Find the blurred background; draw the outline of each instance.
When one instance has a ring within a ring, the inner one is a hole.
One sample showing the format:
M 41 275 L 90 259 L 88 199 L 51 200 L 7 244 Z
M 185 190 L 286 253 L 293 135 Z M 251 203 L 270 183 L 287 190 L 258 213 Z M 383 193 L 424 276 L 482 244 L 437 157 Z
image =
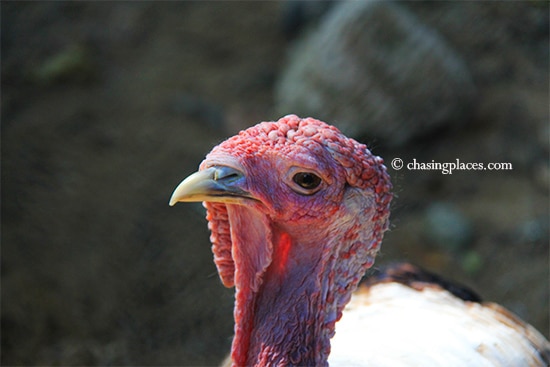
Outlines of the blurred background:
M 549 336 L 549 324 L 549 10 L 547 2 L 234 2 L 10 2 L 1 3 L 2 106 L 1 111 L 2 161 L 2 228 L 1 291 L 2 365 L 216 365 L 229 350 L 232 333 L 233 290 L 221 286 L 212 259 L 202 205 L 168 206 L 168 199 L 178 182 L 196 169 L 206 153 L 218 142 L 253 124 L 292 113 L 324 119 L 368 145 L 389 164 L 396 157 L 408 162 L 511 162 L 512 171 L 413 171 L 388 168 L 395 186 L 391 231 L 387 234 L 376 265 L 405 259 L 469 285 L 487 300 L 499 302 Z

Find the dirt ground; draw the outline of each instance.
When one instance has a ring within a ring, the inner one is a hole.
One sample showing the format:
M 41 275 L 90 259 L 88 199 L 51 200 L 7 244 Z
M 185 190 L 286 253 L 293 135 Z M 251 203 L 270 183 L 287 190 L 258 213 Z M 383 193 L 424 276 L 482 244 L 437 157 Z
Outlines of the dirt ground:
M 2 365 L 216 365 L 229 350 L 232 332 L 233 291 L 222 287 L 212 260 L 203 209 L 200 204 L 167 206 L 172 190 L 186 175 L 194 171 L 212 146 L 241 129 L 260 121 L 280 118 L 274 106 L 273 88 L 286 62 L 292 26 L 281 2 L 1 2 L 2 109 L 1 113 L 2 173 L 1 295 Z M 523 79 L 511 66 L 497 82 L 480 84 L 479 102 L 471 120 L 462 129 L 442 129 L 402 146 L 390 148 L 368 137 L 363 137 L 388 164 L 394 159 L 446 162 L 512 162 L 513 170 L 452 173 L 389 169 L 396 190 L 391 229 L 384 242 L 377 264 L 405 259 L 465 283 L 480 293 L 485 299 L 501 303 L 549 336 L 549 174 L 548 47 L 531 63 L 542 72 Z M 434 228 L 447 214 L 462 224 L 463 242 L 443 241 Z M 433 208 L 443 208 L 443 214 L 433 215 Z

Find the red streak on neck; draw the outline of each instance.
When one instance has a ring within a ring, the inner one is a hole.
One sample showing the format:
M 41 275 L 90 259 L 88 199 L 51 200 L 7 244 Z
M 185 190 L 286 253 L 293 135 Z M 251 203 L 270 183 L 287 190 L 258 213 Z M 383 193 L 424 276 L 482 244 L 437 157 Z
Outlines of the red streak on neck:
M 278 275 L 282 275 L 282 274 L 287 272 L 288 266 L 288 260 L 292 242 L 289 234 L 283 232 L 280 235 L 280 237 L 277 242 L 273 259 L 274 263 L 273 269 Z
M 255 330 L 267 324 L 275 325 L 275 322 L 270 315 L 273 305 L 277 304 L 277 300 L 272 296 L 279 294 L 289 275 L 291 265 L 289 261 L 292 256 L 292 238 L 287 232 L 277 231 L 273 235 L 273 251 L 272 262 L 262 275 L 262 284 L 256 293 L 247 285 L 238 288 L 236 296 L 236 307 L 235 311 L 236 331 L 232 352 L 233 366 L 263 365 L 259 358 L 264 346 L 255 333 Z M 295 289 L 294 285 L 289 289 Z

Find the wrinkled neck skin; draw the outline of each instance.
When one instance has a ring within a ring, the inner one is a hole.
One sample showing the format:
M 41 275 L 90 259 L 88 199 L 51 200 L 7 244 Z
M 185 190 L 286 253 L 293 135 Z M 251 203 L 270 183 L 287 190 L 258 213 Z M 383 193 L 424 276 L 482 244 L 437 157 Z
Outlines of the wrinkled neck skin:
M 258 246 L 272 247 L 272 259 L 255 266 L 256 277 L 236 272 L 235 336 L 232 349 L 233 366 L 328 366 L 327 359 L 330 352 L 330 339 L 334 334 L 335 324 L 365 270 L 372 265 L 377 248 L 371 248 L 358 241 L 351 231 L 344 231 L 340 228 L 320 228 L 313 237 L 310 229 L 287 229 L 271 225 L 269 233 L 255 233 L 255 241 L 265 234 L 272 240 Z M 241 253 L 234 253 L 236 269 L 242 269 L 257 261 L 258 253 L 252 250 L 252 254 L 241 246 L 234 246 L 233 250 Z M 250 215 L 242 213 L 242 206 L 238 215 L 229 211 L 232 228 L 239 228 L 239 221 L 250 227 L 250 221 L 257 217 L 257 212 Z M 299 231 L 308 232 L 308 236 L 301 236 Z

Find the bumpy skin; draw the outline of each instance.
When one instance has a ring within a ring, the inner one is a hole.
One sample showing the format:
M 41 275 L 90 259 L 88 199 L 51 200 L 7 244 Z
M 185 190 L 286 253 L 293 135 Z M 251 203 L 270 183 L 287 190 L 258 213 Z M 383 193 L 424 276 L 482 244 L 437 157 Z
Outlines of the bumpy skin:
M 372 265 L 384 233 L 388 229 L 389 208 L 392 196 L 389 176 L 381 158 L 373 155 L 366 146 L 346 137 L 336 128 L 318 120 L 289 115 L 276 122 L 264 122 L 243 131 L 214 148 L 201 165 L 201 169 L 219 165 L 229 165 L 244 172 L 246 180 L 241 187 L 255 198 L 239 204 L 212 202 L 206 203 L 214 259 L 224 286 L 236 286 L 235 333 L 232 355 L 235 365 L 326 365 L 335 323 L 365 270 Z M 322 179 L 321 187 L 311 195 L 297 192 L 291 176 L 298 171 L 313 172 Z

